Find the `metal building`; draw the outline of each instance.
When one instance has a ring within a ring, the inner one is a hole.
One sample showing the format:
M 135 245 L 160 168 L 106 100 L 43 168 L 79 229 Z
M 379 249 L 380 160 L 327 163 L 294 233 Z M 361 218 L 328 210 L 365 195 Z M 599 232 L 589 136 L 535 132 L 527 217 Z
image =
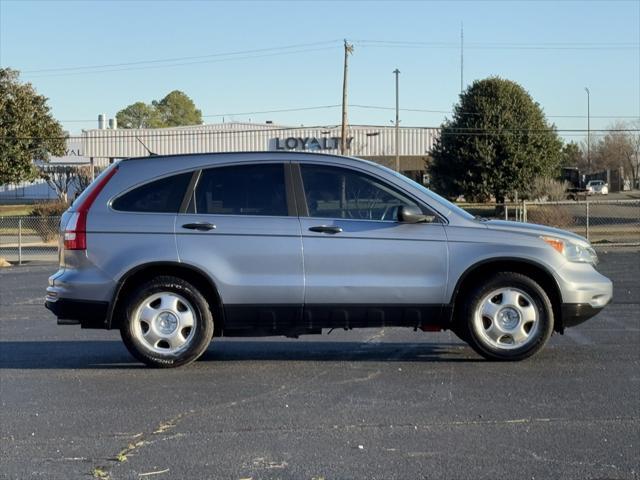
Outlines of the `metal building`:
M 99 129 L 84 131 L 82 135 L 83 154 L 99 165 L 114 159 L 145 156 L 152 152 L 156 154 L 295 150 L 338 154 L 340 144 L 340 126 L 302 127 L 289 127 L 270 124 L 240 123 L 223 123 L 182 127 L 154 129 Z M 347 155 L 368 159 L 392 167 L 395 160 L 395 131 L 393 126 L 366 126 L 354 125 L 348 127 Z M 425 169 L 425 164 L 440 130 L 435 128 L 400 127 L 399 139 L 400 170 L 418 177 Z

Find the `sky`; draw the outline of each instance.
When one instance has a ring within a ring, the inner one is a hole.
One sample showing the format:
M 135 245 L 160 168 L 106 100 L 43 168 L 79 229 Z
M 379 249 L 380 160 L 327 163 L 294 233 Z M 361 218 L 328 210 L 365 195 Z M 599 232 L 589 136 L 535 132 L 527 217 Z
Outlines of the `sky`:
M 458 100 L 461 84 L 461 24 L 464 32 L 464 87 L 476 80 L 496 75 L 516 81 L 528 91 L 567 140 L 583 141 L 585 133 L 565 131 L 587 129 L 587 86 L 590 92 L 591 129 L 605 129 L 617 120 L 632 121 L 640 119 L 640 0 L 622 1 L 301 1 L 36 1 L 0 0 L 0 66 L 21 70 L 21 80 L 31 82 L 40 93 L 48 97 L 53 114 L 72 135 L 96 126 L 99 112 L 113 118 L 117 111 L 136 101 L 151 102 L 176 89 L 186 92 L 203 112 L 205 123 L 240 121 L 263 122 L 269 120 L 282 125 L 334 125 L 340 123 L 344 38 L 355 45 L 349 61 L 349 123 L 356 124 L 390 125 L 395 116 L 395 69 L 399 68 L 401 125 L 438 127 Z M 292 109 L 304 110 L 264 113 L 249 113 Z

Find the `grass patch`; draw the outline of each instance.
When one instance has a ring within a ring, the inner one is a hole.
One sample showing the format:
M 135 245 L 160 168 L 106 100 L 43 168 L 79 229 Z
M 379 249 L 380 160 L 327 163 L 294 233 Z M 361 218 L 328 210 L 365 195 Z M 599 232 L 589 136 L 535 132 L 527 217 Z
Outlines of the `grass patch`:
M 17 204 L 15 205 L 0 205 L 0 216 L 28 216 L 33 209 L 33 205 Z
M 108 480 L 109 478 L 109 472 L 101 467 L 96 467 L 92 469 L 91 473 L 93 477 L 99 479 Z
M 127 451 L 126 450 L 124 451 L 119 453 L 114 457 L 115 461 L 122 463 L 127 461 L 127 454 L 126 456 Z

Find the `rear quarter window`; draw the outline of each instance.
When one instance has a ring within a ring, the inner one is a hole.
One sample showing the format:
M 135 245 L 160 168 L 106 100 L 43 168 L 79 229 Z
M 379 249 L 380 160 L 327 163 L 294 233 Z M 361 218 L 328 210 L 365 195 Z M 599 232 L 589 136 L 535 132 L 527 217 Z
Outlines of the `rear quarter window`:
M 158 180 L 147 183 L 132 190 L 116 198 L 112 203 L 112 208 L 116 211 L 150 213 L 178 213 L 187 187 L 193 173 L 189 172 L 163 178 Z

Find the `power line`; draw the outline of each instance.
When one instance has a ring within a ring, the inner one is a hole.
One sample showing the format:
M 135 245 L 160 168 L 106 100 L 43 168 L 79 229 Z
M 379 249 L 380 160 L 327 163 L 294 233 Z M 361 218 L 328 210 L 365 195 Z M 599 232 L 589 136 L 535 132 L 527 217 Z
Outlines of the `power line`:
M 303 107 L 299 107 L 279 109 L 256 111 L 240 112 L 228 113 L 212 114 L 202 115 L 203 118 L 217 118 L 250 115 L 268 114 L 275 113 L 294 112 L 336 108 L 341 106 L 341 104 L 334 104 L 332 105 L 327 105 Z M 93 122 L 97 120 L 95 119 L 76 119 L 66 120 L 62 119 L 57 121 L 64 122 Z
M 267 126 L 267 128 L 238 130 L 188 131 L 156 133 L 114 134 L 110 133 L 105 135 L 97 134 L 99 135 L 51 136 L 2 136 L 1 139 L 14 139 L 18 140 L 39 139 L 45 140 L 54 139 L 90 139 L 88 140 L 139 138 L 161 138 L 179 136 L 218 135 L 267 132 L 275 132 L 305 129 L 334 129 L 339 127 L 337 126 L 280 127 L 271 128 Z M 129 129 L 118 129 L 117 132 L 125 132 L 130 131 Z M 103 132 L 101 131 L 114 132 L 107 130 L 95 130 L 91 132 Z M 133 130 L 146 130 L 144 129 L 130 129 Z M 147 129 L 150 130 L 158 130 L 156 129 Z M 192 126 L 197 128 L 197 125 Z
M 604 46 L 638 46 L 638 43 L 634 41 L 624 42 L 521 42 L 499 41 L 497 42 L 471 42 L 470 45 L 487 46 L 501 46 L 505 45 L 516 46 Z M 353 42 L 392 44 L 408 44 L 430 46 L 459 46 L 459 43 L 452 41 L 424 41 L 402 40 L 372 39 L 360 39 Z
M 153 63 L 163 63 L 190 60 L 227 56 L 244 55 L 254 53 L 258 53 L 315 46 L 326 44 L 335 43 L 339 40 L 328 40 L 316 42 L 275 47 L 237 51 L 222 53 L 216 53 L 203 55 L 178 57 L 159 59 L 147 60 L 143 60 L 131 62 L 117 63 L 97 65 L 73 66 L 68 67 L 48 68 L 32 70 L 25 70 L 21 73 L 35 73 L 54 72 L 91 69 L 97 69 L 137 65 Z
M 640 45 L 636 42 L 598 43 L 561 43 L 557 42 L 541 43 L 519 43 L 501 42 L 481 43 L 465 42 L 465 48 L 474 49 L 501 50 L 619 50 L 636 50 L 640 49 Z M 367 47 L 400 48 L 429 48 L 460 49 L 460 43 L 450 42 L 429 42 L 407 41 L 375 40 L 358 40 L 353 42 L 361 46 Z
M 329 105 L 306 107 L 288 108 L 284 109 L 268 110 L 248 112 L 232 113 L 215 114 L 207 115 L 202 115 L 202 117 L 221 117 L 234 116 L 249 115 L 266 114 L 275 113 L 292 112 L 301 111 L 316 110 L 323 109 L 336 108 L 341 106 L 341 104 L 332 104 L 334 105 Z
M 294 130 L 307 130 L 322 129 L 326 130 L 339 129 L 340 125 L 320 126 L 284 127 L 271 128 L 236 130 L 190 131 L 155 133 L 118 134 L 71 136 L 4 136 L 0 138 L 12 140 L 25 140 L 82 139 L 93 140 L 137 138 L 158 138 L 209 135 L 229 135 L 264 132 L 284 132 Z M 577 134 L 584 135 L 588 129 L 559 129 L 551 128 L 529 129 L 520 128 L 510 129 L 451 128 L 429 127 L 403 127 L 407 128 L 415 128 L 425 130 L 437 130 L 444 135 L 480 135 L 484 136 L 493 135 L 524 134 L 543 134 L 550 133 Z M 590 129 L 591 133 L 635 133 L 640 132 L 640 128 L 627 128 L 619 129 Z M 356 127 L 363 127 L 373 129 L 387 129 L 391 127 L 384 125 L 352 125 Z M 117 132 L 124 132 L 128 130 L 122 129 Z
M 136 66 L 120 68 L 71 72 L 54 73 L 29 75 L 30 78 L 39 78 L 50 77 L 71 76 L 97 74 L 113 72 L 156 69 L 176 67 L 201 64 L 218 63 L 230 61 L 234 61 L 247 59 L 271 57 L 330 50 L 340 48 L 337 46 L 322 47 L 302 49 L 271 53 L 253 55 L 237 56 L 207 60 L 178 63 L 170 63 L 162 65 L 152 65 Z
M 439 110 L 416 108 L 401 108 L 400 111 L 413 112 L 433 113 L 452 114 L 456 112 L 449 110 Z M 600 118 L 607 119 L 605 118 L 622 119 L 639 119 L 640 115 L 631 116 L 625 115 L 591 115 L 590 118 Z M 379 106 L 373 105 L 351 104 L 350 106 L 354 108 L 388 110 L 395 110 L 391 107 Z M 553 118 L 587 118 L 587 115 L 545 115 L 546 117 Z M 481 115 L 479 112 L 457 112 L 463 115 Z
M 32 78 L 79 75 L 164 68 L 230 61 L 310 52 L 314 51 L 327 50 L 339 47 L 339 39 L 272 47 L 207 54 L 203 55 L 187 56 L 92 65 L 72 66 L 23 70 L 22 72 Z M 473 43 L 465 42 L 465 48 L 470 49 L 523 50 L 609 50 L 613 49 L 630 50 L 639 50 L 640 46 L 637 42 L 554 42 L 532 43 L 497 42 Z M 361 46 L 367 47 L 402 48 L 441 48 L 460 49 L 460 43 L 441 41 L 377 40 L 362 39 L 354 42 Z M 323 46 L 319 48 L 309 48 Z
M 434 113 L 441 113 L 445 114 L 454 112 L 447 110 L 433 110 L 429 109 L 407 108 L 400 108 L 401 111 L 411 112 Z M 389 107 L 372 105 L 354 104 L 349 105 L 355 108 L 367 109 L 382 110 L 396 110 L 392 107 Z M 475 113 L 465 112 L 465 114 L 472 115 L 476 115 Z
M 278 109 L 255 111 L 224 113 L 202 115 L 203 118 L 217 118 L 239 116 L 303 111 L 307 111 L 336 108 L 341 107 L 341 104 L 334 104 L 330 105 L 326 105 Z M 451 114 L 455 111 L 417 108 L 400 108 L 401 112 L 426 113 Z M 613 119 L 640 119 L 640 115 L 591 115 L 590 118 Z M 349 107 L 353 108 L 395 111 L 394 107 L 358 104 L 349 104 Z M 72 123 L 76 123 L 93 122 L 97 120 L 93 118 L 91 119 L 60 119 L 59 122 Z M 587 115 L 546 115 L 546 117 L 553 118 L 587 118 Z M 479 115 L 479 113 L 469 112 L 459 112 L 464 115 Z

